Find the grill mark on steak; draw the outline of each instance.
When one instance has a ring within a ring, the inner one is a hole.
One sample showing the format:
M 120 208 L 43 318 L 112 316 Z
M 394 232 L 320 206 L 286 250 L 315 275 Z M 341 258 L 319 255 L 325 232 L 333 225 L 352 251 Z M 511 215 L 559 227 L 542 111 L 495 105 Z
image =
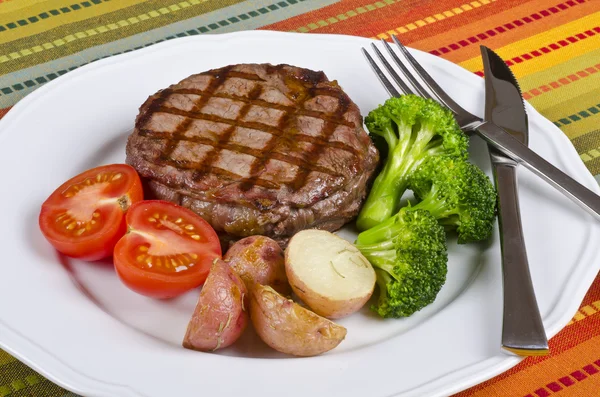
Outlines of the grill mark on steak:
M 197 180 L 213 169 L 223 176 L 227 176 L 229 180 L 240 180 L 240 190 L 247 191 L 255 185 L 271 189 L 278 189 L 281 184 L 260 178 L 259 171 L 273 156 L 273 150 L 283 137 L 283 132 L 303 113 L 308 112 L 319 115 L 319 119 L 324 121 L 323 129 L 317 137 L 298 134 L 304 138 L 301 140 L 313 144 L 302 159 L 278 153 L 276 159 L 297 166 L 298 170 L 293 180 L 284 184 L 296 192 L 303 187 L 310 172 L 319 172 L 332 176 L 342 176 L 325 167 L 314 164 L 327 146 L 342 148 L 347 148 L 339 144 L 335 145 L 329 141 L 338 125 L 355 125 L 342 119 L 351 102 L 346 94 L 323 87 L 323 88 L 299 86 L 294 107 L 272 104 L 265 101 L 260 101 L 271 105 L 264 107 L 276 109 L 280 106 L 287 110 L 276 127 L 257 122 L 247 122 L 241 121 L 253 105 L 263 105 L 256 100 L 262 93 L 262 85 L 258 84 L 249 94 L 248 98 L 240 97 L 244 104 L 236 118 L 232 120 L 215 115 L 202 113 L 201 108 L 211 96 L 237 100 L 234 95 L 214 95 L 217 88 L 229 77 L 234 77 L 230 68 L 224 68 L 216 73 L 207 73 L 215 77 L 206 90 L 185 89 L 169 90 L 168 94 L 177 93 L 188 93 L 201 96 L 198 102 L 190 111 L 159 105 L 154 111 L 184 116 L 185 119 L 167 141 L 167 147 L 161 159 L 163 163 L 196 170 L 192 179 Z M 273 136 L 261 151 L 251 153 L 252 149 L 232 146 L 233 151 L 251 155 L 256 158 L 251 165 L 248 179 L 231 172 L 211 165 L 215 156 L 223 149 L 229 149 L 229 140 L 237 126 L 268 132 Z M 221 136 L 217 143 L 211 141 L 208 145 L 213 148 L 200 163 L 185 162 L 173 160 L 170 156 L 180 140 L 195 141 L 184 135 L 194 118 L 227 124 L 228 128 Z M 302 107 L 306 101 L 319 95 L 332 97 L 338 100 L 338 107 L 331 116 L 325 117 L 323 112 L 308 111 Z M 310 83 L 323 78 L 320 73 L 305 77 Z M 246 74 L 235 71 L 237 78 L 246 79 Z M 257 76 L 251 75 L 251 80 L 265 81 Z
M 204 157 L 203 161 L 199 165 L 193 177 L 194 180 L 198 180 L 208 172 L 215 168 L 213 163 L 224 147 L 228 144 L 231 137 L 237 126 L 235 124 L 231 126 L 220 135 L 218 142 L 214 145 L 212 150 Z M 262 85 L 256 85 L 249 94 L 249 97 L 254 99 L 260 96 L 263 88 Z M 245 104 L 240 110 L 237 119 L 243 118 L 249 111 L 252 105 L 250 104 Z M 272 183 L 271 189 L 279 185 Z M 242 177 L 238 175 L 236 179 L 240 179 Z M 268 181 L 260 181 L 263 182 L 270 182 Z
M 352 128 L 356 128 L 355 124 L 338 117 L 332 117 L 328 113 L 293 107 L 280 104 L 276 104 L 259 99 L 250 99 L 246 97 L 223 93 L 209 93 L 208 91 L 189 88 L 179 88 L 171 90 L 171 93 L 178 94 L 205 95 L 209 94 L 216 97 L 248 103 L 266 108 L 297 113 L 298 115 L 316 118 Z M 334 97 L 337 99 L 338 97 L 328 92 L 319 95 Z
M 235 77 L 247 80 L 258 81 L 264 82 L 265 80 L 256 74 L 243 72 L 238 71 L 228 70 L 226 77 Z M 221 69 L 208 71 L 203 74 L 207 74 L 205 75 L 219 76 L 224 68 Z M 228 68 L 231 69 L 231 64 Z
M 245 146 L 229 142 L 220 144 L 210 139 L 203 137 L 193 137 L 181 136 L 175 137 L 144 129 L 140 131 L 140 135 L 151 139 L 162 140 L 174 140 L 198 143 L 216 148 L 224 149 L 239 153 L 250 155 L 258 159 L 264 157 L 264 149 L 255 149 Z M 324 173 L 336 177 L 342 176 L 324 167 L 314 164 L 310 164 L 301 158 L 287 155 L 283 153 L 271 151 L 271 158 L 277 160 L 283 161 L 301 168 L 305 168 L 310 171 L 315 171 Z M 177 162 L 177 160 L 172 160 L 179 165 L 182 162 Z M 244 179 L 238 175 L 237 178 Z M 269 186 L 280 186 L 275 184 Z M 301 136 L 297 135 L 293 138 Z
M 172 154 L 178 144 L 179 140 L 176 138 L 185 134 L 189 128 L 193 120 L 190 118 L 186 118 L 176 128 L 172 135 L 174 139 L 167 140 L 165 144 L 165 149 L 161 156 L 161 161 L 164 163 L 169 163 L 173 161 Z M 207 92 L 212 93 L 221 85 L 223 84 L 229 71 L 233 66 L 229 66 L 222 69 L 218 74 L 214 74 L 213 78 L 208 87 Z M 210 98 L 210 95 L 203 95 L 205 96 L 200 96 L 198 100 L 193 103 L 192 112 L 200 110 L 207 102 Z M 170 89 L 169 95 L 173 92 Z
M 241 182 L 240 189 L 243 191 L 249 191 L 259 178 L 258 175 L 258 171 L 272 158 L 273 150 L 281 140 L 286 127 L 291 126 L 296 120 L 298 115 L 297 110 L 302 107 L 309 97 L 304 91 L 295 103 L 296 107 L 291 111 L 288 110 L 279 120 L 277 128 L 280 132 L 279 134 L 272 134 L 271 138 L 267 143 L 263 149 L 264 155 L 258 157 L 253 163 L 249 172 L 250 177 Z M 294 180 L 290 183 L 288 185 L 296 188 L 297 183 L 295 181 L 297 175 L 305 171 L 314 170 L 314 167 L 300 167 Z M 292 163 L 292 156 L 283 156 L 285 162 Z M 330 170 L 326 168 L 326 174 L 331 174 Z M 311 162 L 306 162 L 306 164 L 311 164 Z M 295 136 L 297 131 L 294 131 Z
M 336 96 L 339 102 L 335 114 L 337 118 L 341 118 L 346 112 L 350 104 L 349 98 L 344 94 Z M 307 163 L 315 163 L 318 159 L 320 155 L 324 150 L 326 146 L 322 145 L 318 146 L 316 145 L 311 147 L 305 156 Z M 300 169 L 291 184 L 296 191 L 303 187 L 309 174 L 309 171 L 305 169 Z M 320 137 L 327 143 L 335 131 L 337 124 L 332 122 L 326 121 L 320 133 Z M 311 96 L 321 95 L 316 93 L 318 91 L 323 91 L 323 89 L 319 89 L 311 88 L 310 90 Z
M 299 134 L 294 134 L 293 139 L 297 141 L 311 143 L 309 144 L 320 146 L 325 146 L 346 151 L 354 155 L 358 155 L 359 153 L 356 149 L 340 141 L 325 141 L 322 137 Z M 175 139 L 182 141 L 201 143 L 205 145 L 213 145 L 215 141 L 202 137 L 194 137 L 182 136 L 174 137 L 172 134 L 158 133 L 154 131 L 146 129 L 139 129 L 139 135 L 151 139 L 160 140 Z M 230 150 L 252 155 L 256 157 L 253 153 L 257 153 L 262 150 L 248 148 L 248 147 L 230 143 L 225 148 Z M 283 138 L 284 136 L 279 132 L 276 134 L 272 134 Z M 265 132 L 272 133 L 269 131 L 263 131 Z

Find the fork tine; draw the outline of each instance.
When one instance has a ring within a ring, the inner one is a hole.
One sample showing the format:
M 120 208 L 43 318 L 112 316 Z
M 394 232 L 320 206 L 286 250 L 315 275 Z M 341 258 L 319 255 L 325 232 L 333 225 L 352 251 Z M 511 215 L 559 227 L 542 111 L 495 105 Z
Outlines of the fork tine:
M 402 61 L 401 61 L 388 43 L 388 42 L 382 39 L 384 45 L 396 64 L 401 70 L 405 77 L 408 79 L 419 95 L 425 98 L 432 98 L 431 94 L 416 80 L 412 74 L 406 67 Z M 409 93 L 415 93 L 410 90 Z
M 415 59 L 395 35 L 391 35 L 393 40 L 408 61 L 426 85 L 436 97 L 438 101 L 456 113 L 465 112 L 464 109 L 448 96 L 445 92 Z M 404 73 L 408 72 L 407 71 L 406 67 L 401 66 Z
M 407 84 L 402 80 L 398 74 L 383 55 L 374 43 L 370 43 L 373 49 L 381 61 L 396 83 L 400 86 L 400 90 L 405 94 L 412 94 L 413 92 Z M 382 41 L 387 44 L 383 39 Z
M 396 90 L 392 84 L 387 78 L 382 71 L 377 65 L 373 59 L 365 49 L 366 48 L 362 48 L 362 51 L 367 60 L 381 82 L 388 92 L 392 97 L 399 97 L 400 93 Z

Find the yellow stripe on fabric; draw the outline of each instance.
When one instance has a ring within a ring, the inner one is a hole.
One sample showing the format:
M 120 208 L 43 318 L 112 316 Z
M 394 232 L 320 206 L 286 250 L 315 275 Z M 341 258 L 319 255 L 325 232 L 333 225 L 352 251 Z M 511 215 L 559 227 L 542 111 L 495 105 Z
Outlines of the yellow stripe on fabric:
M 14 361 L 16 361 L 16 359 L 12 356 L 0 349 L 0 366 L 1 366 L 5 365 Z
M 519 78 L 519 83 L 523 92 L 548 84 L 570 74 L 592 67 L 600 63 L 600 49 L 597 49 L 582 56 L 576 57 L 550 67 L 542 71 Z
M 187 0 L 185 1 L 180 1 L 170 6 L 163 7 L 159 9 L 150 11 L 142 14 L 105 25 L 100 25 L 84 31 L 75 32 L 59 39 L 44 43 L 28 48 L 23 48 L 8 54 L 0 56 L 0 64 L 15 59 L 28 56 L 34 53 L 38 53 L 56 48 L 65 44 L 73 41 L 85 39 L 92 36 L 114 30 L 118 30 L 151 18 L 159 17 L 163 15 L 180 11 L 186 8 L 179 7 L 179 3 L 184 3 L 187 5 L 195 5 L 207 2 L 211 0 Z
M 589 108 L 597 106 L 600 102 L 600 98 L 597 90 L 591 90 L 586 93 L 564 101 L 560 95 L 556 95 L 556 100 L 552 105 L 542 109 L 536 109 L 545 117 L 554 122 L 560 122 L 562 118 L 568 121 L 560 124 L 560 129 L 571 139 L 579 137 L 597 129 L 600 125 L 600 112 L 595 114 L 588 112 Z M 587 118 L 580 115 L 582 111 L 588 113 Z M 576 120 L 569 119 L 570 116 L 576 117 Z
M 56 16 L 51 16 L 34 23 L 29 24 L 10 31 L 10 34 L 0 35 L 0 44 L 38 34 L 63 25 L 77 22 L 92 18 L 99 18 L 104 14 L 124 9 L 137 4 L 143 3 L 146 0 L 123 0 L 121 1 L 111 1 L 103 3 L 67 13 L 62 13 Z M 27 15 L 23 10 L 5 15 L 0 16 L 0 24 L 3 25 L 10 22 L 14 22 L 25 17 L 35 16 L 47 11 L 64 7 L 66 1 L 62 0 L 54 0 L 36 6 L 26 10 Z
M 6 13 L 12 12 L 21 9 L 26 9 L 37 4 L 46 2 L 46 0 L 28 0 L 26 1 L 5 1 L 0 4 L 0 15 Z
M 578 101 L 581 96 L 593 92 L 597 93 L 600 86 L 600 67 L 595 67 L 600 64 L 600 49 L 583 56 L 575 58 L 575 62 L 568 61 L 532 75 L 533 79 L 528 80 L 529 75 L 519 81 L 521 87 L 526 99 L 539 111 L 543 113 L 546 109 L 550 108 L 558 103 L 568 103 L 572 101 Z M 540 79 L 538 75 L 542 73 L 545 81 L 539 85 Z M 543 94 L 543 89 L 548 90 L 546 94 Z M 600 98 L 596 103 L 600 103 Z M 582 108 L 575 111 L 583 110 Z
M 444 19 L 456 16 L 466 11 L 470 11 L 483 5 L 490 4 L 498 0 L 480 0 L 474 5 L 464 4 L 455 8 L 420 19 L 408 24 L 380 33 L 371 39 L 387 39 L 391 37 L 391 35 L 400 35 L 412 30 L 420 28 Z
M 567 325 L 570 325 L 574 323 L 582 320 L 586 318 L 589 316 L 596 314 L 600 309 L 600 301 L 596 301 L 588 305 L 581 307 L 576 313 L 574 317 Z
M 543 47 L 564 39 L 570 36 L 583 32 L 599 25 L 600 17 L 600 11 L 569 23 L 562 25 L 539 34 L 516 42 L 495 50 L 502 58 L 508 60 L 521 55 L 529 53 Z M 510 66 L 517 78 L 521 78 L 548 68 L 559 63 L 563 62 L 567 59 L 582 55 L 596 49 L 600 48 L 600 34 L 596 33 L 595 35 L 568 45 L 557 50 L 553 50 L 548 53 L 530 60 Z M 475 57 L 459 64 L 468 70 L 475 72 L 483 69 L 482 61 L 480 57 Z

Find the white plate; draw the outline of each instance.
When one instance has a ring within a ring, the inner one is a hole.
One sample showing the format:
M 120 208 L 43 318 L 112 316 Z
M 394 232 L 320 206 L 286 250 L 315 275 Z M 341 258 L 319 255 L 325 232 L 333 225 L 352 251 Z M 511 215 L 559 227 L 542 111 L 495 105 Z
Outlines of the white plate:
M 64 180 L 88 168 L 112 162 L 123 162 L 125 141 L 141 103 L 152 93 L 193 73 L 233 63 L 254 62 L 286 63 L 324 71 L 332 79 L 337 79 L 365 114 L 386 99 L 386 94 L 366 64 L 359 50 L 371 41 L 358 37 L 266 32 L 243 32 L 174 40 L 139 51 L 93 63 L 53 81 L 20 101 L 0 122 L 1 165 L 3 169 L 0 230 L 3 256 L 0 267 L 0 346 L 66 388 L 87 396 L 194 396 L 208 393 L 221 396 L 253 395 L 263 397 L 283 395 L 290 397 L 343 395 L 347 397 L 438 396 L 451 394 L 495 375 L 517 364 L 520 359 L 502 354 L 500 340 L 502 298 L 498 235 L 487 245 L 459 246 L 451 241 L 448 281 L 435 303 L 408 319 L 382 321 L 365 310 L 340 322 L 348 328 L 348 337 L 338 348 L 322 356 L 302 359 L 274 355 L 249 331 L 237 345 L 218 354 L 192 352 L 179 346 L 197 297 L 197 290 L 171 302 L 157 302 L 132 293 L 118 281 L 110 264 L 60 260 L 41 236 L 36 223 L 41 202 Z M 600 267 L 598 240 L 599 223 L 531 174 L 519 171 L 519 182 L 525 237 L 530 258 L 532 275 L 546 330 L 552 337 L 570 320 Z M 600 191 L 565 135 L 528 105 L 532 148 L 594 191 Z M 434 56 L 414 51 L 416 57 L 460 104 L 479 115 L 483 113 L 483 80 L 455 65 Z M 470 143 L 474 161 L 490 173 L 486 148 L 476 137 Z

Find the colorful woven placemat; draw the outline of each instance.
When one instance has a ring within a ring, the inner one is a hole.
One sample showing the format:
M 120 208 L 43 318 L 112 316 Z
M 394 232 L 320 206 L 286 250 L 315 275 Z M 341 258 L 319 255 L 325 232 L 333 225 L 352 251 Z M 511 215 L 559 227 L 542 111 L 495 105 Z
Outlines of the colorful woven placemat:
M 526 99 L 569 137 L 589 170 L 599 179 L 600 165 L 600 2 L 596 0 L 474 0 L 266 0 L 262 1 L 216 0 L 0 0 L 0 118 L 23 97 L 50 80 L 97 59 L 133 50 L 178 37 L 254 29 L 345 34 L 388 39 L 390 34 L 397 34 L 406 44 L 452 61 L 477 74 L 483 72 L 478 45 L 483 44 L 497 51 L 510 64 L 518 79 Z M 574 318 L 560 333 L 550 340 L 551 352 L 550 356 L 526 359 L 509 371 L 459 394 L 454 397 L 493 397 L 600 396 L 600 276 L 593 284 Z M 0 349 L 0 397 L 45 396 L 75 396 L 50 382 Z

